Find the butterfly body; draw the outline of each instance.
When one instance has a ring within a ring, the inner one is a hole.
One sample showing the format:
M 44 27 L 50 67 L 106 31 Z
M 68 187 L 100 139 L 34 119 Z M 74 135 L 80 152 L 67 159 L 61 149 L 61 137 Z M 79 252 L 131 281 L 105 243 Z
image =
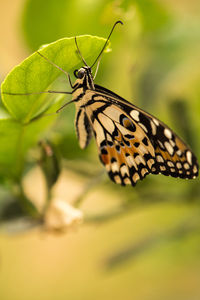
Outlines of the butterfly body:
M 77 79 L 73 87 L 73 99 L 77 109 L 75 124 L 80 147 L 85 148 L 88 144 L 93 134 L 95 137 L 101 162 L 105 165 L 107 171 L 111 179 L 116 183 L 123 185 L 130 184 L 134 186 L 138 180 L 142 179 L 149 174 L 163 174 L 169 176 L 191 179 L 198 176 L 198 164 L 195 156 L 186 144 L 168 127 L 156 118 L 137 107 L 111 91 L 94 83 L 90 68 L 86 66 L 77 71 Z

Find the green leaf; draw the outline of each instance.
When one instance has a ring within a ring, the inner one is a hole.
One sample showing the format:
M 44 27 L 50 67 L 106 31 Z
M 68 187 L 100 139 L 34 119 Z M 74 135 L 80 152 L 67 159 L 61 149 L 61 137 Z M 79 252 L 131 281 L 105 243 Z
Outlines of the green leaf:
M 48 94 L 18 95 L 10 95 L 5 93 L 18 93 L 22 94 L 42 92 L 48 88 L 53 81 L 63 73 L 43 58 L 36 52 L 26 59 L 19 65 L 10 72 L 2 84 L 2 101 L 13 118 L 23 123 L 27 123 L 32 119 L 43 111 L 52 104 L 52 98 Z M 81 61 L 76 48 L 74 38 L 66 38 L 59 40 L 44 47 L 40 51 L 40 53 L 63 69 L 69 72 L 80 66 Z M 88 63 L 91 63 L 95 59 L 105 43 L 105 39 L 91 36 L 79 36 L 77 39 L 80 50 L 83 56 Z

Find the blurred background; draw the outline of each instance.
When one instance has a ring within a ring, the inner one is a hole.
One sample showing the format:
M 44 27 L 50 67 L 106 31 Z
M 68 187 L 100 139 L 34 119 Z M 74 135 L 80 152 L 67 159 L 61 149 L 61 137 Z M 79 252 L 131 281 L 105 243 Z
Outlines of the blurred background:
M 73 105 L 62 111 L 53 127 L 47 134 L 62 158 L 62 172 L 53 190 L 53 197 L 72 203 L 79 203 L 79 208 L 84 213 L 85 221 L 80 227 L 73 228 L 66 233 L 52 234 L 39 229 L 27 230 L 22 223 L 15 223 L 10 232 L 2 232 L 0 236 L 0 300 L 39 299 L 45 300 L 61 299 L 116 299 L 165 300 L 170 299 L 193 300 L 200 299 L 200 190 L 199 179 L 189 181 L 161 176 L 149 176 L 135 187 L 123 187 L 115 185 L 107 177 L 98 159 L 96 146 L 93 140 L 86 150 L 79 149 L 74 127 L 74 118 L 75 110 Z M 179 0 L 123 0 L 56 0 L 0 0 L 0 77 L 2 81 L 8 72 L 40 46 L 64 37 L 86 34 L 107 37 L 114 22 L 120 19 L 125 25 L 117 27 L 111 38 L 112 52 L 103 56 L 95 82 L 106 87 L 161 119 L 171 127 L 191 146 L 196 156 L 200 157 L 200 2 L 196 0 L 187 1 Z M 24 180 L 25 191 L 38 207 L 42 205 L 45 191 L 43 176 L 39 168 L 30 168 Z M 66 85 L 61 77 L 59 84 Z

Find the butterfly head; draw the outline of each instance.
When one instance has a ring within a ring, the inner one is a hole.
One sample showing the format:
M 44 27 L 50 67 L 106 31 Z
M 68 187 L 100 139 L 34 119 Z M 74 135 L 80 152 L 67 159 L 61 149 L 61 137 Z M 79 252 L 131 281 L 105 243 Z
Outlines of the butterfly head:
M 74 71 L 74 75 L 77 79 L 75 84 L 76 88 L 78 86 L 84 87 L 82 88 L 87 89 L 93 90 L 95 89 L 94 85 L 94 81 L 91 68 L 88 66 L 84 66 Z
M 89 76 L 91 76 L 92 75 L 91 70 L 92 69 L 88 66 L 84 66 L 84 67 L 79 68 L 81 69 L 76 69 L 74 72 L 74 76 L 79 79 L 83 79 L 84 77 L 88 75 Z

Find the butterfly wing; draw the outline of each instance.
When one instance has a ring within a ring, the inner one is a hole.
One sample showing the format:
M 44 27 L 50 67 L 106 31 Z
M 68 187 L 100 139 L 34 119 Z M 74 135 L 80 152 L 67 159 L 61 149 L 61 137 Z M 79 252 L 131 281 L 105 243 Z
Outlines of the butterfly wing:
M 77 111 L 75 119 L 75 124 L 76 132 L 79 142 L 79 144 L 81 148 L 82 149 L 86 148 L 92 136 L 92 131 L 86 112 L 85 114 L 85 110 L 81 108 L 80 107 Z
M 147 174 L 163 174 L 169 176 L 192 179 L 198 176 L 198 166 L 197 159 L 189 148 L 172 130 L 156 118 L 133 105 L 122 98 L 105 89 L 98 86 L 96 91 L 89 91 L 91 97 L 87 96 L 90 100 L 85 107 L 85 111 L 87 115 L 94 133 L 99 151 L 100 160 L 104 164 L 111 179 L 116 183 L 124 185 L 129 184 L 134 185 L 139 179 L 143 179 Z

